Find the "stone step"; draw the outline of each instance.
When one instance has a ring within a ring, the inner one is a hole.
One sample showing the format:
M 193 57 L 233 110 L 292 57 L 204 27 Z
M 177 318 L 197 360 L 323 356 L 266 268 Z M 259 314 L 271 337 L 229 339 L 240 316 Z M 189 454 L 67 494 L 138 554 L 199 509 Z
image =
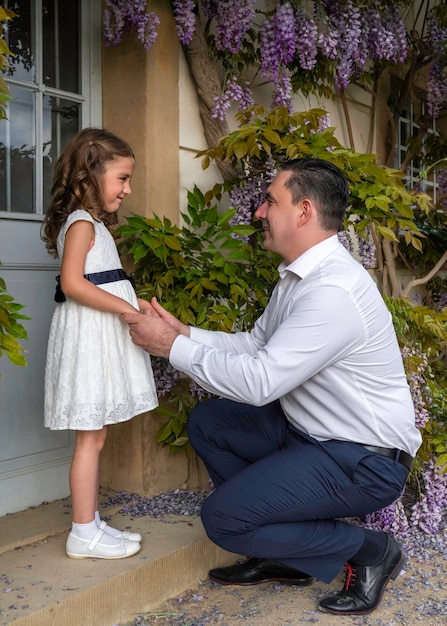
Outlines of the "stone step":
M 64 499 L 0 517 L 0 626 L 108 626 L 131 621 L 135 615 L 141 615 L 156 608 L 167 599 L 179 595 L 188 588 L 195 587 L 198 581 L 206 578 L 209 568 L 234 562 L 234 556 L 220 549 L 207 539 L 199 517 L 185 517 L 173 516 L 160 520 L 144 517 L 133 519 L 118 513 L 118 507 L 107 509 L 106 513 L 112 517 L 110 524 L 117 528 L 129 528 L 143 535 L 142 550 L 136 555 L 126 559 L 113 560 L 93 559 L 68 559 L 65 554 L 65 542 L 71 523 L 70 499 Z

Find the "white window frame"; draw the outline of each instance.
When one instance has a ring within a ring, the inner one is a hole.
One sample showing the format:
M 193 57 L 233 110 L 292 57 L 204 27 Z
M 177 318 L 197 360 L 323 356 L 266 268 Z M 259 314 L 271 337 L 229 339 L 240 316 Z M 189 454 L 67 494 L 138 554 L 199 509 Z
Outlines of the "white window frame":
M 79 0 L 81 12 L 80 29 L 80 61 L 79 65 L 81 72 L 81 93 L 75 94 L 45 86 L 42 81 L 42 57 L 37 54 L 36 63 L 36 79 L 35 83 L 20 81 L 4 76 L 9 86 L 18 86 L 27 88 L 34 92 L 36 96 L 35 122 L 36 144 L 36 153 L 35 182 L 34 186 L 35 196 L 32 201 L 32 212 L 26 213 L 16 213 L 12 211 L 0 211 L 0 219 L 5 218 L 9 219 L 42 220 L 45 210 L 45 205 L 48 200 L 43 197 L 42 155 L 42 140 L 43 96 L 58 96 L 72 100 L 80 104 L 80 128 L 91 126 L 102 127 L 102 4 L 101 0 Z M 42 39 L 42 0 L 32 1 L 37 50 L 41 49 Z M 2 120 L 1 124 L 8 124 L 8 120 Z
M 408 104 L 408 116 L 400 115 L 398 119 L 396 153 L 397 169 L 399 169 L 405 159 L 401 157 L 408 154 L 408 147 L 403 139 L 403 127 L 406 127 L 406 136 L 411 137 L 417 134 L 419 127 L 415 122 L 414 105 L 411 99 Z M 436 172 L 432 171 L 428 179 L 421 179 L 420 176 L 421 169 L 416 167 L 413 160 L 409 164 L 405 174 L 404 180 L 409 188 L 413 188 L 416 181 L 418 181 L 420 190 L 431 196 L 434 204 L 436 203 L 437 187 Z M 427 129 L 427 134 L 432 134 L 436 132 L 436 121 L 432 119 L 432 127 Z M 421 106 L 425 109 L 425 101 L 421 100 Z

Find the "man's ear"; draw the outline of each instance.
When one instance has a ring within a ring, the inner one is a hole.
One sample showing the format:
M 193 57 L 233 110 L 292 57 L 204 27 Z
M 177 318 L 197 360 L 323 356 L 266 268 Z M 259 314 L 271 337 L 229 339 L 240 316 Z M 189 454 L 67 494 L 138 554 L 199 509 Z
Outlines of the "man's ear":
M 300 206 L 301 211 L 299 215 L 299 219 L 300 218 L 302 223 L 305 223 L 309 219 L 311 215 L 313 210 L 313 206 L 310 200 L 309 200 L 305 198 L 301 202 L 301 208 Z

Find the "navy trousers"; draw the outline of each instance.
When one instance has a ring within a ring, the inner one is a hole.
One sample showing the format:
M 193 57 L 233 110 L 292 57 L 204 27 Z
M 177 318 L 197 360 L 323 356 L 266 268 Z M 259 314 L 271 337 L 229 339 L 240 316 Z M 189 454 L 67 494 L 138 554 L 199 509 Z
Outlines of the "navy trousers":
M 336 441 L 320 442 L 290 427 L 278 401 L 261 408 L 222 399 L 198 403 L 189 416 L 188 429 L 191 444 L 205 464 L 216 488 L 202 506 L 202 520 L 209 538 L 222 548 L 237 554 L 278 560 L 325 582 L 330 582 L 348 560 L 358 552 L 364 542 L 365 530 L 356 524 L 347 522 L 344 518 L 358 517 L 385 507 L 400 496 L 408 475 L 407 468 L 393 460 L 369 451 L 359 444 Z

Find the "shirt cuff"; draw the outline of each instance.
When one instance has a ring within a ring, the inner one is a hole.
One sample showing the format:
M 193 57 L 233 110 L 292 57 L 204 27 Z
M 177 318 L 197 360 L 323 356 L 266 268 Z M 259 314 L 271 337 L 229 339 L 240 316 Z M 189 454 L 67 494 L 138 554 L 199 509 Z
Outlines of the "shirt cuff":
M 192 339 L 183 335 L 179 335 L 172 344 L 169 356 L 169 361 L 174 368 L 186 373 L 191 372 L 191 365 L 193 361 L 193 356 L 196 349 L 199 344 Z

